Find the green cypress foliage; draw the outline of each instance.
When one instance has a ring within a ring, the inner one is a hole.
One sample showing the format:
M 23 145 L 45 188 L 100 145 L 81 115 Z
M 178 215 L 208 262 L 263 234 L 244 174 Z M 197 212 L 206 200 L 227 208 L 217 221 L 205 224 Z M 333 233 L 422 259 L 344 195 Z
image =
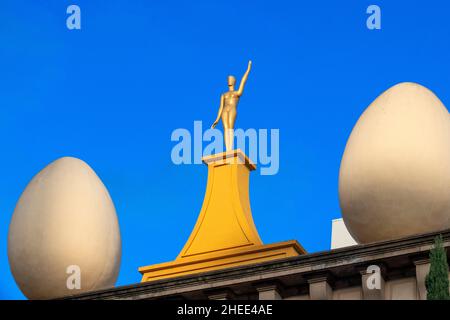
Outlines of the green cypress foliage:
M 446 251 L 443 246 L 443 242 L 441 234 L 435 238 L 434 248 L 430 250 L 430 270 L 426 278 L 425 282 L 427 290 L 427 300 L 450 300 L 449 288 L 448 267 Z

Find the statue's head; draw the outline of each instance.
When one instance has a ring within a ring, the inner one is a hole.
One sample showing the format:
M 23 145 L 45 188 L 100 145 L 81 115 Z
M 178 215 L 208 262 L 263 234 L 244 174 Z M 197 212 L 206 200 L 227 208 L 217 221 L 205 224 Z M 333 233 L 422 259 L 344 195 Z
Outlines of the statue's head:
M 230 88 L 234 88 L 234 86 L 236 82 L 236 80 L 234 76 L 230 75 L 228 77 L 228 87 Z

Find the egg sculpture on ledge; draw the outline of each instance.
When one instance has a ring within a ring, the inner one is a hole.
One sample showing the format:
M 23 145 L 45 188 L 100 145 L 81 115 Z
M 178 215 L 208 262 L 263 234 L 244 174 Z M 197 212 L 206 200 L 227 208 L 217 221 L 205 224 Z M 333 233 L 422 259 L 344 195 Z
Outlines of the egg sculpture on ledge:
M 119 226 L 114 205 L 107 190 L 95 172 L 84 161 L 71 157 L 63 157 L 48 165 L 31 180 L 18 201 L 10 223 L 8 237 L 8 255 L 11 271 L 17 284 L 25 296 L 30 299 L 43 299 L 56 298 L 114 286 L 119 271 L 121 256 L 121 242 Z
M 357 122 L 348 140 L 341 163 L 339 177 L 339 199 L 344 221 L 350 233 L 358 243 L 367 243 L 393 239 L 442 230 L 450 228 L 450 117 L 448 111 L 436 95 L 425 87 L 415 83 L 399 83 L 383 93 L 366 109 Z

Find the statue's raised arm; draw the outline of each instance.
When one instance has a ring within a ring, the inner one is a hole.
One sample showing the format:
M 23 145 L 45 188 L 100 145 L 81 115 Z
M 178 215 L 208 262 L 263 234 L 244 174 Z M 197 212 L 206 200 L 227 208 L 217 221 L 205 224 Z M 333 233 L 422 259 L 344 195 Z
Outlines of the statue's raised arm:
M 241 80 L 239 88 L 237 93 L 239 97 L 240 96 L 243 94 L 243 89 L 244 91 L 245 84 L 248 78 L 248 76 L 252 66 L 252 62 L 250 61 L 249 61 L 247 70 L 246 71 Z

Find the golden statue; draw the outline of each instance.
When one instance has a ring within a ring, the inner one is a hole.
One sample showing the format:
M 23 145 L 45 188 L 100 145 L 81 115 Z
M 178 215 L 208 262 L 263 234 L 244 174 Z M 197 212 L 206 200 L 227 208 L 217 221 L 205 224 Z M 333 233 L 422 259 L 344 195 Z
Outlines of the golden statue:
M 241 81 L 238 92 L 233 89 L 236 81 L 233 76 L 228 76 L 228 83 L 229 91 L 221 95 L 221 102 L 217 118 L 212 127 L 216 126 L 221 117 L 225 131 L 225 142 L 227 151 L 206 156 L 202 158 L 203 163 L 207 165 L 208 171 L 207 185 L 202 207 L 196 223 L 190 235 L 183 248 L 175 260 L 154 265 L 140 267 L 139 271 L 142 275 L 141 282 L 145 282 L 195 274 L 282 259 L 298 256 L 307 253 L 296 240 L 269 244 L 263 244 L 254 223 L 251 210 L 249 192 L 249 183 L 250 173 L 256 169 L 256 165 L 246 156 L 242 150 L 233 150 L 234 125 L 236 116 L 236 108 L 248 77 L 252 64 L 249 60 L 248 67 Z
M 221 117 L 224 130 L 225 141 L 226 151 L 233 150 L 234 140 L 234 125 L 237 113 L 237 107 L 239 100 L 243 93 L 244 87 L 253 62 L 249 61 L 247 70 L 243 76 L 241 81 L 237 92 L 234 88 L 236 81 L 235 76 L 228 76 L 228 85 L 229 91 L 221 95 L 220 107 L 218 112 L 218 116 L 210 128 L 215 128 L 218 122 Z

